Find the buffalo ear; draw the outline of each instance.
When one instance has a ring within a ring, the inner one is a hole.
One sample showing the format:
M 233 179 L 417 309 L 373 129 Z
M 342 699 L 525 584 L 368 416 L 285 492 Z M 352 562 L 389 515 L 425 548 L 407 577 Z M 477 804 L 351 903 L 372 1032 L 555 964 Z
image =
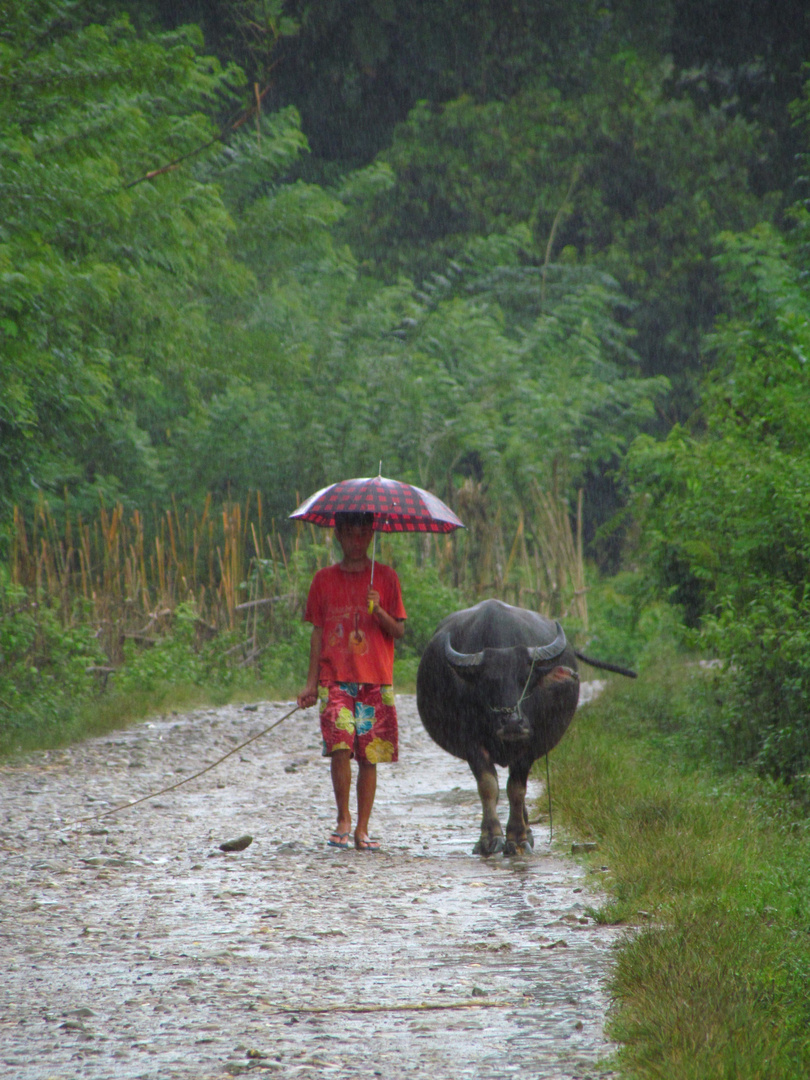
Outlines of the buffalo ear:
M 536 676 L 537 667 L 529 679 L 529 693 L 543 683 L 551 687 L 555 683 L 579 683 L 579 672 L 562 664 L 543 664 L 540 670 L 540 674 Z
M 579 675 L 577 671 L 569 667 L 555 663 L 551 663 L 542 666 L 538 671 L 537 665 L 529 678 L 528 692 L 532 692 L 544 682 L 549 685 L 560 682 L 579 682 Z

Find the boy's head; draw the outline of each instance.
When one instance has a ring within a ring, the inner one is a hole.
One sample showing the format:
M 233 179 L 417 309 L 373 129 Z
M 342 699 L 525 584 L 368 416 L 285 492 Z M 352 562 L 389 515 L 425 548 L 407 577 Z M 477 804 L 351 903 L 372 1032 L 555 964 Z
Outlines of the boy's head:
M 374 517 L 373 513 L 335 513 L 335 536 L 344 554 L 344 558 L 351 561 L 363 559 L 366 555 L 368 548 L 372 541 Z

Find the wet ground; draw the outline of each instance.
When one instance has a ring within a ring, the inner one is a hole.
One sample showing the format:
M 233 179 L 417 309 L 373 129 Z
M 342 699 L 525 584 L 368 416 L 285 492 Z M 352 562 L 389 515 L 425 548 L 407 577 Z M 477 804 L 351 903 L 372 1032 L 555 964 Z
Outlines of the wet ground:
M 535 826 L 536 850 L 533 858 L 474 857 L 481 808 L 470 771 L 429 742 L 410 697 L 400 697 L 401 762 L 381 767 L 372 831 L 385 842 L 380 855 L 326 848 L 334 813 L 327 763 L 321 758 L 315 711 L 297 714 L 196 781 L 119 814 L 74 823 L 177 781 L 233 749 L 289 710 L 291 703 L 209 709 L 156 721 L 62 751 L 39 753 L 0 769 L 0 1076 L 22 1080 L 203 1080 L 241 1075 L 307 1078 L 593 1078 L 610 1076 L 603 1024 L 614 931 L 595 924 L 586 911 L 600 899 L 587 891 L 584 870 L 556 847 L 551 854 L 546 825 Z M 242 851 L 223 854 L 219 844 L 248 833 L 254 841 Z

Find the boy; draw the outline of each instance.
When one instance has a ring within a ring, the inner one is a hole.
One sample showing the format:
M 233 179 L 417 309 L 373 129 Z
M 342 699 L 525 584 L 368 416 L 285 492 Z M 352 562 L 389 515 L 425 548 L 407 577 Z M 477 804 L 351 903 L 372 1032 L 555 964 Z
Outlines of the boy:
M 301 709 L 320 702 L 320 722 L 325 756 L 331 757 L 331 774 L 337 809 L 337 823 L 327 844 L 344 850 L 350 846 L 351 820 L 349 805 L 351 786 L 351 757 L 358 759 L 357 820 L 353 842 L 358 851 L 378 852 L 381 845 L 367 833 L 376 790 L 376 764 L 398 761 L 398 726 L 392 685 L 394 640 L 403 637 L 405 614 L 398 577 L 392 568 L 376 562 L 373 585 L 368 551 L 373 535 L 373 514 L 335 514 L 335 535 L 344 556 L 340 563 L 316 572 L 311 585 L 304 618 L 313 624 L 307 682 L 297 701 Z

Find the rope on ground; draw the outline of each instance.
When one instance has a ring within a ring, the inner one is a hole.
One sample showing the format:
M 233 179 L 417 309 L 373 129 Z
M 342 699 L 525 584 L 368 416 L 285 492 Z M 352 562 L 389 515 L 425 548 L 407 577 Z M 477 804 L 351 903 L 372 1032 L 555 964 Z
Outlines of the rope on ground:
M 173 784 L 148 794 L 138 799 L 106 811 L 100 814 L 91 815 L 76 820 L 71 824 L 76 825 L 87 821 L 100 819 L 133 807 L 158 796 L 174 790 L 186 783 L 207 773 L 231 756 L 252 743 L 278 726 L 301 708 L 297 704 L 293 709 L 276 721 L 229 751 L 221 757 L 201 770 Z

